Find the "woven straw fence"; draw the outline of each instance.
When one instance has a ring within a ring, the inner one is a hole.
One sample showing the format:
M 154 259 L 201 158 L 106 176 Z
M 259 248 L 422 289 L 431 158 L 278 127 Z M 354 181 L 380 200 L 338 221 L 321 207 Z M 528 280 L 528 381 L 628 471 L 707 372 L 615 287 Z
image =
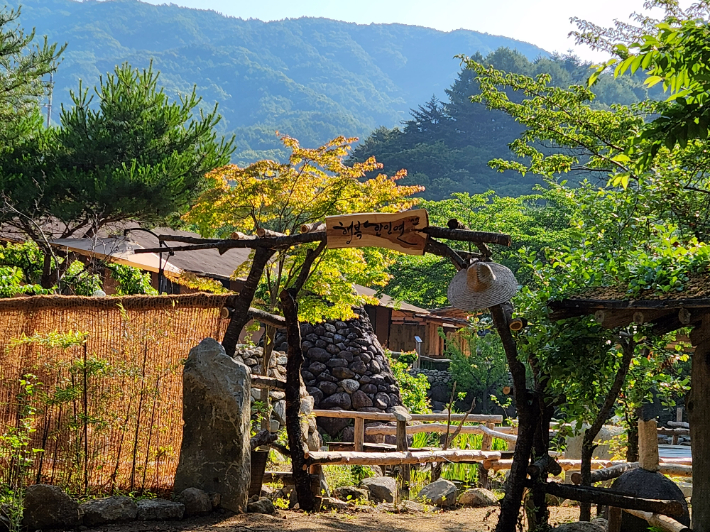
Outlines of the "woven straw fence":
M 43 450 L 34 454 L 28 475 L 29 482 L 57 484 L 74 493 L 108 493 L 116 490 L 164 492 L 172 488 L 182 437 L 182 365 L 190 350 L 205 337 L 222 338 L 226 324 L 218 315 L 228 296 L 191 294 L 179 296 L 133 296 L 110 298 L 43 296 L 0 300 L 0 430 L 4 435 L 19 425 L 23 403 L 36 408 L 32 421 L 31 447 Z M 88 333 L 87 343 L 62 349 L 33 342 L 13 345 L 12 339 L 71 331 Z M 20 379 L 31 373 L 38 384 L 32 396 L 21 395 Z M 12 470 L 10 453 L 4 447 L 0 464 L 3 475 Z

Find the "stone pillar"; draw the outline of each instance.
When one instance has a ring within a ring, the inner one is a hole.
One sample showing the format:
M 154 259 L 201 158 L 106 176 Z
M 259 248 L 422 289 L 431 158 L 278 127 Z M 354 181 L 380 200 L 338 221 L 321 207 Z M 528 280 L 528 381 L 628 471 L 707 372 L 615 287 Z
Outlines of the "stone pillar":
M 222 346 L 215 340 L 208 338 L 191 350 L 183 372 L 183 437 L 173 490 L 178 493 L 187 488 L 198 488 L 206 492 L 219 492 L 222 508 L 241 513 L 246 508 L 250 479 L 250 406 L 251 384 L 247 367 L 228 356 Z

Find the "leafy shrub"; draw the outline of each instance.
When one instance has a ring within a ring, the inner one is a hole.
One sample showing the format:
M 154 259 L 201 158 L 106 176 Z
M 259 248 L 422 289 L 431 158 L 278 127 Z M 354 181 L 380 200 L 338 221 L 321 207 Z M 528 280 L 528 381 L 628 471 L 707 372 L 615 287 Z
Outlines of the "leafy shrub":
M 491 399 L 491 395 L 499 394 L 503 386 L 507 384 L 509 379 L 506 358 L 499 336 L 487 327 L 488 322 L 476 319 L 471 328 L 460 331 L 461 337 L 466 344 L 468 353 L 464 353 L 461 348 L 452 342 L 447 344 L 446 356 L 451 359 L 450 370 L 453 379 L 457 384 L 458 390 L 467 392 L 468 400 L 475 399 L 481 407 L 483 412 L 490 412 L 494 405 Z
M 409 373 L 409 365 L 401 361 L 395 360 L 392 356 L 390 351 L 386 350 L 385 353 L 388 358 L 395 379 L 399 387 L 403 405 L 412 413 L 427 413 L 431 412 L 431 407 L 427 395 L 429 388 L 429 383 L 425 375 L 421 374 L 414 376 Z

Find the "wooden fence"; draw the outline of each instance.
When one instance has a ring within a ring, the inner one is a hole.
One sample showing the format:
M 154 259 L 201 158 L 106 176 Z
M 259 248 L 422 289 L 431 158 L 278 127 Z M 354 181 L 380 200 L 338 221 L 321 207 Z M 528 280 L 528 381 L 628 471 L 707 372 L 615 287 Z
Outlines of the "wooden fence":
M 0 299 L 0 432 L 7 434 L 17 430 L 23 417 L 32 426 L 31 447 L 43 451 L 34 454 L 29 474 L 32 481 L 59 484 L 74 493 L 93 492 L 110 492 L 115 489 L 163 491 L 171 489 L 182 438 L 182 364 L 191 349 L 206 337 L 221 338 L 226 324 L 219 315 L 226 296 L 192 294 L 177 296 L 137 296 L 110 298 L 51 296 Z M 61 334 L 78 331 L 87 335 L 86 344 L 62 348 Z M 7 474 L 12 460 L 11 449 L 0 447 L 0 473 Z M 29 396 L 19 384 L 23 378 L 37 385 Z

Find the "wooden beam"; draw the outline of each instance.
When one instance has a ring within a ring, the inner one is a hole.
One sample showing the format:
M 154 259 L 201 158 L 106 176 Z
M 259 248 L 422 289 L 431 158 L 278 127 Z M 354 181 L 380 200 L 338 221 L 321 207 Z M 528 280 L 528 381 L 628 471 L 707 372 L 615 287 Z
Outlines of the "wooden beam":
M 450 462 L 458 463 L 462 462 L 469 463 L 481 462 L 487 459 L 495 459 L 500 457 L 500 453 L 493 451 L 486 452 L 477 450 L 443 450 L 439 451 L 417 451 L 376 453 L 358 452 L 320 452 L 308 452 L 306 460 L 309 465 L 318 464 L 365 465 L 394 465 L 427 463 Z
M 339 410 L 327 410 L 317 409 L 312 412 L 317 417 L 343 418 L 350 419 L 361 418 L 366 420 L 379 421 L 396 421 L 394 414 L 383 412 L 366 412 Z M 487 423 L 488 422 L 499 423 L 503 423 L 503 417 L 500 415 L 493 415 L 469 414 L 466 421 Z M 411 414 L 413 421 L 447 421 L 447 414 Z M 467 414 L 451 414 L 450 421 L 462 421 Z
M 407 425 L 407 434 L 430 433 L 445 433 L 447 430 L 447 424 L 432 423 L 431 424 Z M 383 425 L 379 426 L 368 427 L 365 431 L 368 435 L 396 435 L 396 427 Z M 461 429 L 461 434 L 486 434 L 480 425 L 464 425 Z M 507 434 L 513 434 L 514 427 L 503 426 L 501 427 L 495 427 L 494 431 Z M 457 427 L 452 425 L 451 430 Z
M 646 499 L 616 492 L 608 489 L 583 486 L 575 486 L 551 482 L 544 484 L 546 492 L 552 495 L 578 501 L 613 506 L 624 509 L 638 510 L 670 516 L 682 516 L 685 510 L 681 502 L 674 500 Z
M 619 464 L 592 472 L 590 482 L 595 483 L 617 478 L 626 472 L 631 470 L 636 469 L 641 465 L 637 462 Z M 582 481 L 582 475 L 578 471 L 571 474 L 571 482 L 576 485 L 580 485 Z
M 641 519 L 644 519 L 649 525 L 660 529 L 666 532 L 692 532 L 692 530 L 674 519 L 664 515 L 636 510 L 630 509 L 623 509 L 623 511 Z
M 421 230 L 432 237 L 460 241 L 478 243 L 489 243 L 507 246 L 511 246 L 511 236 L 498 233 L 482 232 L 429 226 Z

